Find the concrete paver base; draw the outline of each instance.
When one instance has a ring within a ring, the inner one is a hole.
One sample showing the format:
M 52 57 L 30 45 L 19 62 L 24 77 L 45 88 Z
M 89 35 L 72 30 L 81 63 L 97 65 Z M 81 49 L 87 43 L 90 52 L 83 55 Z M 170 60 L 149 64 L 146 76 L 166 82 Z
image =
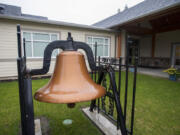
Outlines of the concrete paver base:
M 118 128 L 110 121 L 104 116 L 100 113 L 97 112 L 97 110 L 95 110 L 92 112 L 89 111 L 89 107 L 85 108 L 82 109 L 85 114 L 89 117 L 89 119 L 93 121 L 101 130 L 102 132 L 103 130 L 104 134 L 109 135 L 121 135 L 121 131 L 116 129 Z
M 40 119 L 35 119 L 35 135 L 42 135 L 41 128 Z

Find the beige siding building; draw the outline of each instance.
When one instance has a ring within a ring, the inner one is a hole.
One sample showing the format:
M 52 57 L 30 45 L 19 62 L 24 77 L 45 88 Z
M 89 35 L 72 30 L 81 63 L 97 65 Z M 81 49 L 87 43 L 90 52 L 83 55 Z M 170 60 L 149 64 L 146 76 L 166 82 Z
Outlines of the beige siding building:
M 1 78 L 6 77 L 10 77 L 17 76 L 17 61 L 16 63 L 17 55 L 17 34 L 16 36 L 17 31 L 16 28 L 17 24 L 21 25 L 22 36 L 26 38 L 26 48 L 30 43 L 31 45 L 32 43 L 34 48 L 31 47 L 26 49 L 27 55 L 27 60 L 28 68 L 32 69 L 37 68 L 41 68 L 42 66 L 42 53 L 39 52 L 43 52 L 44 48 L 51 40 L 46 41 L 47 35 L 52 36 L 49 38 L 55 37 L 54 41 L 55 40 L 66 40 L 68 32 L 71 32 L 74 41 L 80 41 L 88 43 L 88 39 L 93 40 L 102 40 L 104 43 L 107 38 L 107 50 L 103 48 L 106 52 L 105 57 L 114 57 L 115 53 L 115 32 L 112 31 L 107 29 L 97 29 L 94 27 L 76 26 L 64 25 L 52 22 L 48 22 L 44 21 L 43 23 L 35 20 L 25 19 L 10 17 L 0 16 L 0 76 Z M 55 57 L 53 57 L 51 63 L 51 67 L 49 73 L 52 73 L 53 71 L 54 66 L 55 62 Z M 29 40 L 27 35 L 29 35 L 34 38 L 40 38 L 38 39 L 31 39 Z M 33 55 L 32 53 L 33 49 L 34 50 Z M 32 51 L 28 50 L 32 49 Z M 100 52 L 98 53 L 102 53 L 104 52 Z M 41 48 L 39 47 L 44 46 Z M 30 40 L 35 40 L 33 41 Z M 61 51 L 60 49 L 59 52 Z

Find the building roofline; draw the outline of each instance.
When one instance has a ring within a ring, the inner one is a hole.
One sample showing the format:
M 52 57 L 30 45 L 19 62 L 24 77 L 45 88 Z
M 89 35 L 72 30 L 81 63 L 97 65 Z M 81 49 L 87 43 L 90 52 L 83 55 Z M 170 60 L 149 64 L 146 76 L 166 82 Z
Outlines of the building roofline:
M 5 19 L 16 20 L 21 21 L 32 22 L 46 24 L 56 25 L 68 27 L 78 28 L 85 29 L 93 30 L 102 31 L 108 32 L 119 33 L 119 31 L 106 28 L 102 28 L 94 26 L 85 25 L 81 24 L 70 23 L 61 21 L 47 20 L 41 20 L 32 18 L 28 18 L 20 16 L 16 16 L 6 15 L 0 14 L 0 18 Z
M 180 3 L 177 3 L 172 5 L 156 10 L 146 14 L 144 14 L 140 16 L 130 19 L 127 21 L 117 24 L 107 27 L 107 29 L 110 29 L 114 27 L 121 26 L 125 24 L 133 22 L 139 19 L 141 19 L 152 15 L 157 14 L 160 12 L 162 12 L 166 10 L 180 6 Z

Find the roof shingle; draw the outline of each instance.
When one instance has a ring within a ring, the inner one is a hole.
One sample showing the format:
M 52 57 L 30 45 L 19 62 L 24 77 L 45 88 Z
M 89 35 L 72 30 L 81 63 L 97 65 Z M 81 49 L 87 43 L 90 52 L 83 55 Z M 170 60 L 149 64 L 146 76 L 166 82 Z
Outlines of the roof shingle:
M 146 0 L 136 5 L 135 6 L 128 9 L 126 9 L 123 11 L 107 18 L 92 25 L 94 26 L 104 28 L 110 28 L 117 25 L 120 25 L 129 21 L 134 20 L 140 17 L 152 14 L 159 11 L 163 11 L 165 9 L 178 5 L 180 5 L 180 0 Z

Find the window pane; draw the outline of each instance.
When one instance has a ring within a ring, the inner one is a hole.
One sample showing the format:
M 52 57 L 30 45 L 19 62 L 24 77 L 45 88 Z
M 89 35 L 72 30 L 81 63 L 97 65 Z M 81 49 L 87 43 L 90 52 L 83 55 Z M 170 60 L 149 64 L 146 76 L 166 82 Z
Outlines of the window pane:
M 52 34 L 51 37 L 51 41 L 57 40 L 58 39 L 56 34 Z
M 50 39 L 50 38 L 49 34 L 43 34 L 37 33 L 33 33 L 33 40 L 40 40 L 49 41 Z
M 96 41 L 97 43 L 98 44 L 103 44 L 104 43 L 104 39 L 102 38 L 93 38 L 93 43 L 94 45 Z
M 27 40 L 25 46 L 26 53 L 26 57 L 32 57 L 32 49 L 31 42 L 27 42 Z
M 88 44 L 92 44 L 92 37 L 88 37 L 87 42 Z
M 43 57 L 45 48 L 46 47 L 48 43 L 46 42 L 33 42 L 33 49 L 34 57 Z
M 109 39 L 106 38 L 105 41 L 105 45 L 109 45 Z
M 104 56 L 108 56 L 108 46 L 104 46 Z
M 23 39 L 24 37 L 26 41 L 31 41 L 31 34 L 26 32 L 23 32 Z
M 58 53 L 58 49 L 55 49 L 53 52 L 51 57 L 56 57 L 56 56 Z
M 92 47 L 91 46 L 93 54 L 95 55 L 95 46 L 93 44 Z
M 97 56 L 103 56 L 103 46 L 101 45 L 97 45 Z

